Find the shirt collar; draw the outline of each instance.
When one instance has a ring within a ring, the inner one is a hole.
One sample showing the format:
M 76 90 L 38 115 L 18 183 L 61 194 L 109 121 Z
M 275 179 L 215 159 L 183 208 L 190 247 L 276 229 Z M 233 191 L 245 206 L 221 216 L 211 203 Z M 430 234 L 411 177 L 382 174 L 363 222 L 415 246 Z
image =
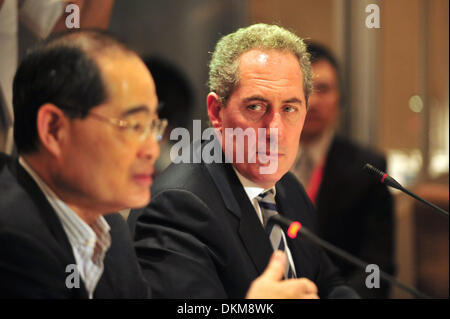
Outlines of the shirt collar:
M 273 190 L 272 191 L 275 197 L 276 194 L 276 190 L 275 186 L 271 187 L 272 188 L 265 189 L 257 185 L 257 184 L 246 178 L 238 172 L 238 171 L 233 165 L 233 168 L 247 195 L 251 202 L 252 201 L 257 197 L 257 196 L 266 191 L 271 190 Z
M 109 248 L 110 244 L 110 227 L 102 215 L 100 216 L 91 227 L 76 214 L 65 202 L 61 200 L 20 155 L 19 160 L 20 165 L 25 169 L 37 184 L 55 211 L 61 222 L 70 242 L 72 245 L 91 246 L 95 246 L 97 238 L 105 249 L 105 250 Z

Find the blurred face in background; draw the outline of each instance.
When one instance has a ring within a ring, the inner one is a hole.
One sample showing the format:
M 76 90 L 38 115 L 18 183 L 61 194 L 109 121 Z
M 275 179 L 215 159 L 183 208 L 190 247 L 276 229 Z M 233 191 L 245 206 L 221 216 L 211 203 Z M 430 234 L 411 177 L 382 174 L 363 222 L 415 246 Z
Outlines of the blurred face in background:
M 339 112 L 339 103 L 340 97 L 337 72 L 333 66 L 326 60 L 320 60 L 312 64 L 314 89 L 313 94 L 311 94 L 308 101 L 309 107 L 303 129 L 301 140 L 302 143 L 307 143 L 313 141 L 321 136 L 327 129 L 336 125 L 337 123 Z

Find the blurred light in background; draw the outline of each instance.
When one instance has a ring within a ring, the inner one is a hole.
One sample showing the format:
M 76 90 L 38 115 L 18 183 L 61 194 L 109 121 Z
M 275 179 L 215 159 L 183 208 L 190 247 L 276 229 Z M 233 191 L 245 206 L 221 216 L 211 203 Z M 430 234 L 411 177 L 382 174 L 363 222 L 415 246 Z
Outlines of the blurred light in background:
M 413 95 L 409 100 L 409 106 L 412 111 L 416 113 L 420 113 L 422 111 L 423 107 L 423 103 L 422 98 L 418 95 Z
M 449 106 L 448 99 L 443 103 L 435 99 L 431 100 L 430 117 L 430 130 L 429 134 L 430 156 L 430 163 L 428 169 L 428 173 L 431 178 L 436 178 L 444 174 L 448 174 L 449 170 Z
M 401 185 L 405 187 L 409 187 L 415 183 L 420 173 L 423 163 L 423 157 L 421 151 L 418 149 L 405 149 L 403 150 L 389 150 L 387 154 L 388 168 L 388 174 L 398 181 Z M 391 188 L 391 191 L 397 192 L 398 191 Z

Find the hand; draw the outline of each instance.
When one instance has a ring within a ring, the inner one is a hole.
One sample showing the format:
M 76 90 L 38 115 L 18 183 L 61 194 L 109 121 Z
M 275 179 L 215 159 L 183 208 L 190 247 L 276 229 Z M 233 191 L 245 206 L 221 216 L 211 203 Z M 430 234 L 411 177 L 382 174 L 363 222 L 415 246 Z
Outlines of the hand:
M 255 279 L 252 283 L 247 293 L 246 299 L 319 299 L 317 287 L 313 282 L 306 278 L 291 279 L 287 280 L 282 280 L 285 270 L 287 259 L 287 257 L 283 251 L 276 251 L 272 256 L 267 267 L 262 275 Z

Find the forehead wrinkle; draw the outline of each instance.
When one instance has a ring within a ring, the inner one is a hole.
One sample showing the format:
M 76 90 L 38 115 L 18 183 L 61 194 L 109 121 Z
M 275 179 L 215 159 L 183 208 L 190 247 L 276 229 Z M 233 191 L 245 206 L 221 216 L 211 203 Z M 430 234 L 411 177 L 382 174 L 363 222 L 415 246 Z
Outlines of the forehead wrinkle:
M 288 80 L 284 79 L 273 80 L 261 79 L 253 79 L 249 81 L 255 80 L 256 83 L 248 84 L 248 78 L 241 83 L 241 87 L 246 90 L 249 90 L 253 93 L 247 94 L 250 97 L 254 96 L 258 96 L 265 98 L 268 91 L 275 93 L 278 96 L 288 95 L 290 97 L 283 97 L 283 100 L 289 100 L 296 99 L 301 100 L 303 87 L 299 84 L 299 88 L 295 85 L 289 84 L 287 86 L 285 82 L 289 82 Z
M 304 98 L 303 78 L 301 69 L 297 59 L 294 55 L 284 52 L 272 51 L 264 52 L 256 50 L 244 53 L 239 59 L 239 82 L 236 87 L 245 97 L 260 95 L 260 96 L 271 99 L 275 98 L 283 101 L 295 99 L 302 101 Z M 261 62 L 257 59 L 263 56 L 264 58 Z
M 279 74 L 275 73 L 271 70 L 264 69 L 260 70 L 252 68 L 252 70 L 242 70 L 240 74 L 240 84 L 248 82 L 263 86 L 275 86 L 279 89 L 285 89 L 286 85 L 291 86 L 298 86 L 303 89 L 303 80 L 301 74 L 294 73 L 289 72 L 289 74 Z

